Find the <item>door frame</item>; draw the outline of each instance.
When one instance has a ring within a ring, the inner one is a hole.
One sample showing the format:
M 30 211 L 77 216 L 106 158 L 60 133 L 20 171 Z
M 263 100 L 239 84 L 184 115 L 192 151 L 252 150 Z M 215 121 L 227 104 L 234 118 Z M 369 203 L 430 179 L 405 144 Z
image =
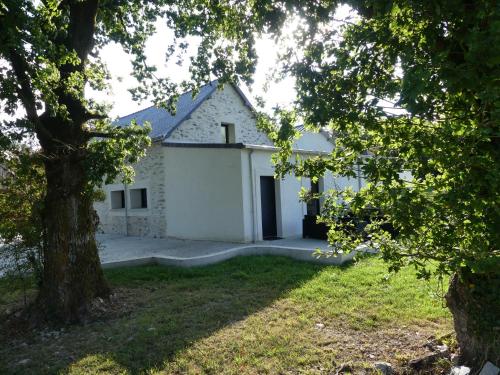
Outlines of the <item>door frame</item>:
M 263 241 L 262 222 L 261 196 L 260 189 L 260 176 L 274 176 L 274 168 L 256 167 L 254 165 L 253 171 L 252 190 L 253 198 L 255 203 L 253 219 L 253 226 L 256 236 L 256 241 Z M 282 225 L 282 213 L 281 190 L 281 180 L 275 180 L 275 192 L 276 212 L 277 232 L 277 236 L 281 237 L 283 232 Z
M 276 184 L 277 186 L 276 180 L 273 175 L 260 175 L 259 178 L 260 205 L 260 227 L 262 234 L 262 239 L 264 239 L 264 220 L 263 211 L 262 190 L 262 182 L 266 180 L 263 179 L 267 179 L 269 184 L 268 186 L 272 187 L 273 193 L 272 200 L 273 198 L 274 213 L 273 217 L 269 218 L 275 223 L 269 223 L 273 228 L 274 233 L 269 237 L 274 237 L 272 238 L 278 237 L 278 208 L 277 191 Z

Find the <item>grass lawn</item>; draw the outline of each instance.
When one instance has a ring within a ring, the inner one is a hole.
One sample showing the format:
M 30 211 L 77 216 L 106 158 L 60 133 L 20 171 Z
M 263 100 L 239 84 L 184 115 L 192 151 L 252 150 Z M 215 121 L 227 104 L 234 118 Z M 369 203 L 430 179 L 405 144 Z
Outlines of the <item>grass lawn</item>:
M 85 374 L 103 373 L 110 374 L 262 374 L 334 374 L 342 364 L 350 363 L 354 373 L 364 373 L 376 361 L 389 361 L 401 372 L 406 361 L 425 352 L 423 346 L 429 336 L 449 332 L 452 328 L 451 318 L 437 294 L 439 285 L 417 280 L 412 269 L 404 269 L 399 274 L 388 277 L 386 267 L 379 259 L 372 257 L 343 267 L 315 265 L 279 257 L 239 257 L 217 265 L 202 268 L 186 269 L 154 266 L 108 270 L 106 275 L 115 292 L 112 302 L 104 307 L 101 315 L 87 324 L 25 333 L 4 333 L 0 338 L 0 374 L 42 374 L 46 373 Z M 20 298 L 19 292 L 0 280 L 0 312 Z

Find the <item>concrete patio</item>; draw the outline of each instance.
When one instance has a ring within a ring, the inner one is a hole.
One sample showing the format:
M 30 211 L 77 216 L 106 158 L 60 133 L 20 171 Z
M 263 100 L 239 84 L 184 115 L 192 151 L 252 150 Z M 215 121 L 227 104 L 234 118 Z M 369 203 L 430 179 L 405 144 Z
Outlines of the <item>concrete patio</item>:
M 317 257 L 314 253 L 318 249 L 328 252 L 329 248 L 326 241 L 299 238 L 257 242 L 253 244 L 247 244 L 224 242 L 184 240 L 169 238 L 152 238 L 105 234 L 97 234 L 97 240 L 101 246 L 99 252 L 103 268 L 107 268 L 153 264 L 170 265 L 184 267 L 202 266 L 217 263 L 237 256 L 260 255 L 274 255 L 285 256 L 304 261 L 318 263 L 339 265 L 354 258 L 355 252 L 345 255 L 340 255 L 333 257 Z M 4 275 L 8 268 L 8 261 L 0 257 L 0 278 Z M 373 250 L 365 246 L 361 246 L 356 250 L 365 252 Z
M 183 240 L 170 238 L 149 238 L 118 235 L 101 234 L 96 237 L 101 245 L 100 256 L 104 268 L 153 264 L 171 265 L 185 267 L 203 266 L 220 262 L 237 256 L 254 255 L 274 255 L 287 256 L 295 259 L 325 264 L 341 264 L 352 259 L 356 252 L 345 255 L 340 255 L 333 257 L 318 257 L 313 254 L 318 249 L 328 251 L 328 245 L 326 241 L 299 238 L 268 241 L 263 241 L 253 244 L 247 244 L 223 242 Z M 360 248 L 359 251 L 366 251 L 366 248 Z

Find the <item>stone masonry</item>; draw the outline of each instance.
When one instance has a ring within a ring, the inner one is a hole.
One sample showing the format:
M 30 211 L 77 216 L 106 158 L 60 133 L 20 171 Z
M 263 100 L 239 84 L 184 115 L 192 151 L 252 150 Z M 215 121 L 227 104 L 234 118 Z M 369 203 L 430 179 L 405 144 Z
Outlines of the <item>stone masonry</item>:
M 125 188 L 122 184 L 118 184 L 105 187 L 106 195 L 105 201 L 95 203 L 95 207 L 100 219 L 100 231 L 105 233 L 126 234 L 125 223 L 128 222 L 128 234 L 133 236 L 162 237 L 166 236 L 165 176 L 164 160 L 165 152 L 164 148 L 159 144 L 155 144 L 147 150 L 147 155 L 138 163 L 134 166 L 135 174 L 134 183 L 126 187 L 128 191 L 136 187 L 143 187 L 147 188 L 148 200 L 148 208 L 144 209 L 111 209 L 110 198 L 110 190 L 121 190 Z
M 228 123 L 234 125 L 236 142 L 257 145 L 273 145 L 265 134 L 257 129 L 255 116 L 250 109 L 244 103 L 242 99 L 236 91 L 231 85 L 226 85 L 223 90 L 217 90 L 194 111 L 189 118 L 184 121 L 179 127 L 174 130 L 167 141 L 174 142 L 179 141 L 183 142 L 204 143 L 220 143 L 220 129 L 221 123 Z
M 100 232 L 107 233 L 123 234 L 127 232 L 125 226 L 127 221 L 128 234 L 134 236 L 157 237 L 167 237 L 166 209 L 165 198 L 167 193 L 165 185 L 168 172 L 165 167 L 166 149 L 156 142 L 147 152 L 147 155 L 134 166 L 135 174 L 134 183 L 126 187 L 128 191 L 134 188 L 147 188 L 148 200 L 148 209 L 111 209 L 110 194 L 112 190 L 124 190 L 125 186 L 118 181 L 114 184 L 105 186 L 106 198 L 103 202 L 96 202 L 95 207 L 100 219 Z M 167 141 L 172 142 L 221 143 L 221 136 L 220 129 L 221 123 L 229 123 L 234 125 L 236 142 L 261 145 L 273 145 L 265 134 L 257 130 L 255 117 L 251 110 L 244 103 L 241 97 L 231 85 L 226 85 L 223 90 L 217 90 L 207 99 L 183 122 L 173 131 Z

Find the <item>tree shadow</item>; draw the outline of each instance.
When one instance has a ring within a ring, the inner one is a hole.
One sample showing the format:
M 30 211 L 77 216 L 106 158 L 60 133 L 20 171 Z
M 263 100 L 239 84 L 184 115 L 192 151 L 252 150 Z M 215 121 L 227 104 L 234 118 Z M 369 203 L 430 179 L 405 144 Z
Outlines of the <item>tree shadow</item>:
M 313 278 L 324 267 L 316 265 L 301 263 L 284 258 L 274 257 L 246 257 L 232 260 L 220 265 L 201 269 L 188 270 L 168 269 L 177 276 L 176 285 L 169 285 L 171 293 L 159 293 L 159 298 L 164 301 L 154 307 L 145 307 L 144 323 L 152 326 L 147 328 L 142 325 L 143 332 L 135 335 L 130 341 L 130 345 L 122 350 L 112 350 L 113 359 L 133 373 L 141 373 L 148 369 L 158 367 L 169 361 L 180 351 L 195 342 L 209 336 L 226 326 L 244 319 L 268 306 L 302 284 Z M 170 297 L 169 302 L 164 299 Z M 130 350 L 131 345 L 134 349 Z
M 288 258 L 271 256 L 237 257 L 221 264 L 200 268 L 184 269 L 172 267 L 152 266 L 106 270 L 106 276 L 114 287 L 137 292 L 137 298 L 126 302 L 132 305 L 127 314 L 111 319 L 96 321 L 86 325 L 69 327 L 64 333 L 54 339 L 47 345 L 37 340 L 29 347 L 48 364 L 47 373 L 68 369 L 69 365 L 96 367 L 96 362 L 110 360 L 124 370 L 134 374 L 143 373 L 150 369 L 163 367 L 164 363 L 171 361 L 176 354 L 200 340 L 271 305 L 292 290 L 299 287 L 313 278 L 327 266 L 296 261 Z M 64 356 L 54 357 L 57 348 L 63 348 Z M 29 373 L 26 368 L 18 373 Z

